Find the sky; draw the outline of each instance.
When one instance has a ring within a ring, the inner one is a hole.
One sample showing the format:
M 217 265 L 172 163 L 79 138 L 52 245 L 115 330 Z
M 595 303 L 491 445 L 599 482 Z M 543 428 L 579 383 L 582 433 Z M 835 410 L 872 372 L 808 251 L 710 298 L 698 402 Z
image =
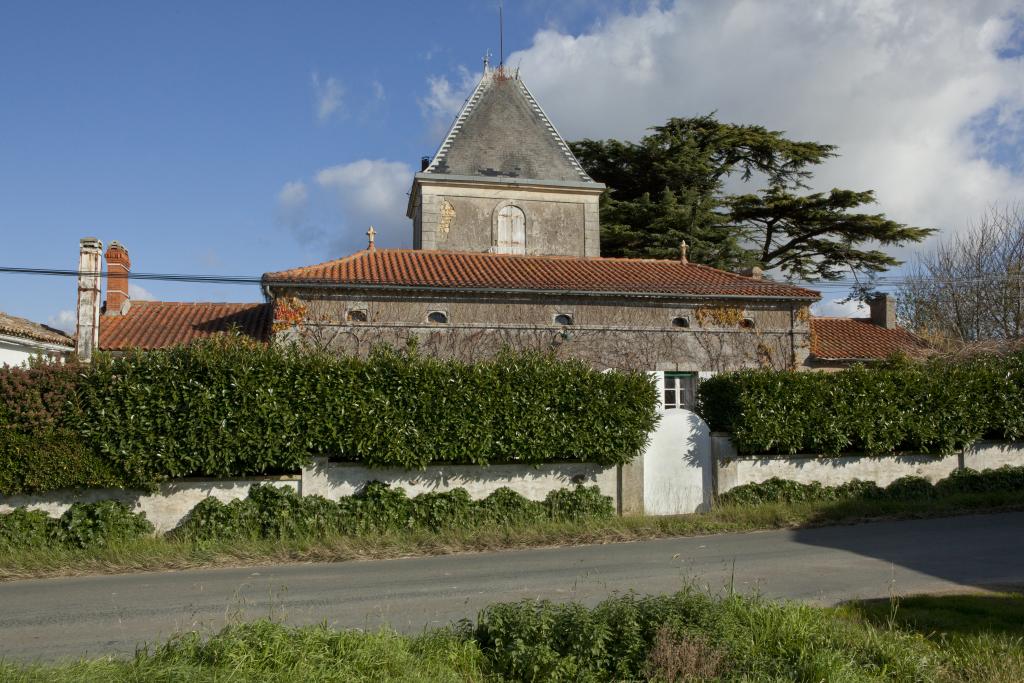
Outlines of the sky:
M 126 244 L 136 272 L 253 276 L 343 256 L 366 245 L 365 231 L 373 223 L 380 246 L 411 246 L 411 223 L 403 213 L 419 157 L 432 154 L 480 73 L 484 52 L 499 53 L 497 2 L 181 2 L 4 3 L 0 13 L 0 266 L 74 269 L 81 236 Z M 762 124 L 792 137 L 838 144 L 841 156 L 817 169 L 812 188 L 875 189 L 878 210 L 901 222 L 938 228 L 943 236 L 962 229 L 991 205 L 1024 201 L 1024 7 L 1011 0 L 860 0 L 751 0 L 632 2 L 505 0 L 505 62 L 519 71 L 564 138 L 635 138 L 668 118 L 716 112 L 721 121 Z M 71 278 L 0 274 L 0 310 L 66 328 L 74 325 L 75 281 Z M 201 301 L 258 301 L 258 286 L 144 282 L 133 286 L 133 297 Z M 832 292 L 819 313 L 853 313 Z M 929 244 L 899 251 L 906 259 Z

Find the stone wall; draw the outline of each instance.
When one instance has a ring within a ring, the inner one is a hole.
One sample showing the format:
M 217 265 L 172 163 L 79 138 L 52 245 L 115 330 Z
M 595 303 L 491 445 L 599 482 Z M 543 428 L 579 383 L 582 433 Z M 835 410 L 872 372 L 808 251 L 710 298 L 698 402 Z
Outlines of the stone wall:
M 422 352 L 470 361 L 492 356 L 504 347 L 555 353 L 559 357 L 580 359 L 598 368 L 687 371 L 724 370 L 752 367 L 788 368 L 802 365 L 809 354 L 810 335 L 807 321 L 798 304 L 646 299 L 529 295 L 391 295 L 371 291 L 336 294 L 324 292 L 282 291 L 277 296 L 295 296 L 306 308 L 306 320 L 302 325 L 277 332 L 274 339 L 281 343 L 298 342 L 342 354 L 366 355 L 374 345 L 382 343 L 402 348 L 410 337 L 416 337 Z M 438 325 L 427 320 L 432 311 L 443 311 L 449 322 Z M 352 310 L 365 312 L 366 322 L 346 322 Z M 572 326 L 557 325 L 555 315 L 571 315 Z M 753 328 L 739 326 L 737 316 L 751 320 Z M 673 323 L 678 317 L 687 320 L 688 328 Z M 714 315 L 725 310 L 730 316 Z
M 855 480 L 872 481 L 883 487 L 903 476 L 920 476 L 934 482 L 947 477 L 956 470 L 966 468 L 978 470 L 992 469 L 1007 465 L 1024 466 L 1024 442 L 1006 443 L 981 441 L 960 453 L 944 456 L 912 454 L 876 457 L 849 455 L 839 457 L 758 455 L 738 456 L 727 434 L 716 434 L 711 435 L 713 460 L 715 464 L 714 493 L 718 495 L 743 484 L 758 483 L 774 478 L 833 486 Z
M 534 467 L 529 465 L 503 464 L 484 467 L 473 465 L 448 465 L 430 466 L 423 470 L 406 470 L 399 468 L 370 468 L 357 463 L 329 462 L 327 458 L 315 458 L 313 464 L 302 472 L 302 495 L 318 495 L 333 500 L 352 495 L 369 482 L 376 481 L 403 488 L 410 497 L 423 493 L 444 492 L 457 488 L 465 488 L 472 499 L 481 499 L 502 487 L 507 487 L 529 499 L 541 501 L 553 490 L 573 487 L 578 484 L 600 487 L 601 492 L 618 502 L 617 468 L 577 462 L 553 463 Z
M 287 487 L 301 493 L 300 476 L 288 477 L 254 477 L 242 479 L 184 479 L 163 483 L 155 493 L 118 489 L 93 489 L 57 491 L 37 494 L 0 497 L 0 514 L 8 513 L 19 506 L 43 511 L 53 517 L 59 517 L 74 503 L 87 503 L 105 500 L 114 500 L 126 504 L 136 512 L 143 512 L 159 532 L 166 532 L 177 526 L 195 505 L 210 496 L 225 502 L 246 497 L 251 487 L 256 483 L 267 482 L 278 486 Z

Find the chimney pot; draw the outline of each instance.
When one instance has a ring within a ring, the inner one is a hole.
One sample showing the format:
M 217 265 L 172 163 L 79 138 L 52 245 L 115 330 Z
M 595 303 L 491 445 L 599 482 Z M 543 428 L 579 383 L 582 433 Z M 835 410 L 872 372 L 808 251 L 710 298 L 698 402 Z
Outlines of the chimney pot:
M 104 314 L 110 316 L 122 315 L 130 304 L 129 287 L 129 276 L 131 264 L 127 249 L 120 243 L 112 240 L 105 254 L 107 265 L 107 288 Z
M 84 238 L 80 240 L 77 311 L 76 350 L 78 358 L 83 362 L 90 362 L 94 351 L 98 346 L 100 306 L 100 281 L 102 250 L 102 242 L 95 238 Z
M 688 244 L 684 241 L 680 241 L 680 261 L 684 264 L 688 263 Z

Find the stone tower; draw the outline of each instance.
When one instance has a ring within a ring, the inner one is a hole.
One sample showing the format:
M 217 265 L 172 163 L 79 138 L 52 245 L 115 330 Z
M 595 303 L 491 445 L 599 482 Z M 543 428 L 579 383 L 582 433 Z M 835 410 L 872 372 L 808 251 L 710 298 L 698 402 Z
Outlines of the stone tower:
M 415 249 L 596 257 L 600 255 L 598 201 L 605 186 L 590 179 L 516 72 L 487 68 L 432 160 L 414 178 L 407 213 L 414 223 L 414 245 Z

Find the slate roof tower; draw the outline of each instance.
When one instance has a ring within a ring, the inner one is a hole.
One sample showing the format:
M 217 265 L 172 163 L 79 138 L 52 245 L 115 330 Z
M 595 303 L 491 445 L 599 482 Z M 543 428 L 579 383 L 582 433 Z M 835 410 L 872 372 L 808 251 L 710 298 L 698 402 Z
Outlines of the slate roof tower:
M 486 68 L 481 79 L 463 107 L 433 158 L 414 179 L 407 214 L 414 221 L 414 247 L 426 250 L 467 251 L 539 255 L 599 256 L 599 230 L 598 199 L 605 186 L 589 177 L 517 73 Z

